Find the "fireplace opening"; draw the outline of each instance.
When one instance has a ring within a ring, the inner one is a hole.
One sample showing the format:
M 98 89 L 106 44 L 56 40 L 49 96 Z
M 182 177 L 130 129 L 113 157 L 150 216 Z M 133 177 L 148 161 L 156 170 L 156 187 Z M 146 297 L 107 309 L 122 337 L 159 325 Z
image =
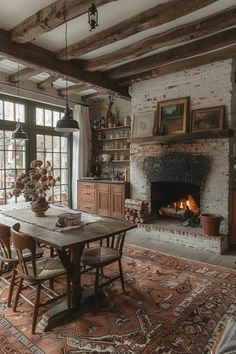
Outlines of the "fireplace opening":
M 200 211 L 200 190 L 199 186 L 190 183 L 178 182 L 152 182 L 151 185 L 151 207 L 152 211 L 155 215 L 159 215 L 163 217 L 167 217 L 176 218 L 182 220 L 198 218 Z

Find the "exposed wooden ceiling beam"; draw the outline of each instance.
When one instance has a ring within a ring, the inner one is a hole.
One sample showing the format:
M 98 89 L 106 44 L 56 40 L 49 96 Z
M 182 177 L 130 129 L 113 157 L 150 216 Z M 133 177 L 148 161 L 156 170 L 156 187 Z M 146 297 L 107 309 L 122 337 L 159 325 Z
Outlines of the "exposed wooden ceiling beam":
M 109 77 L 113 79 L 118 79 L 120 78 L 137 74 L 140 72 L 144 72 L 166 64 L 201 54 L 222 48 L 236 43 L 236 27 L 199 40 L 165 51 L 137 60 L 131 62 L 106 72 Z
M 56 58 L 54 53 L 50 51 L 33 44 L 29 43 L 24 44 L 20 44 L 12 42 L 10 38 L 10 32 L 0 29 L 0 55 L 2 54 L 10 58 L 16 58 L 22 63 L 27 65 L 27 64 L 36 69 L 41 69 L 52 74 L 65 77 L 67 74 L 68 80 L 76 80 L 93 84 L 93 85 L 107 89 L 117 93 L 125 98 L 130 98 L 127 88 L 121 87 L 117 84 L 111 80 L 105 78 L 102 73 L 96 72 L 91 73 L 83 71 L 79 66 L 69 62 L 61 61 Z
M 154 7 L 127 19 L 109 28 L 86 38 L 68 47 L 68 59 L 72 59 L 79 58 L 81 55 L 97 49 L 101 47 L 126 38 L 140 32 L 169 22 L 206 6 L 216 1 L 214 0 L 193 0 L 189 1 L 183 0 L 172 0 Z M 66 49 L 58 51 L 58 58 L 62 59 L 66 59 Z
M 85 101 L 89 101 L 102 99 L 107 96 L 109 96 L 109 93 L 101 92 L 94 92 L 96 93 L 92 93 L 88 95 L 82 96 L 82 100 Z
M 122 79 L 119 83 L 126 85 L 134 83 L 140 81 L 152 79 L 158 77 L 165 75 L 192 68 L 222 60 L 228 59 L 236 56 L 236 45 L 232 45 L 232 46 L 218 50 L 213 52 L 207 53 L 201 55 L 176 62 L 171 63 L 157 68 Z
M 85 70 L 93 71 L 102 69 L 112 65 L 121 63 L 127 60 L 134 59 L 151 51 L 168 46 L 174 45 L 189 41 L 194 39 L 198 39 L 203 37 L 236 25 L 236 5 L 224 11 L 212 16 L 184 25 L 162 33 L 151 36 L 128 46 L 106 55 L 104 55 L 94 59 L 84 61 L 84 66 Z
M 50 75 L 49 77 L 42 81 L 37 84 L 38 88 L 43 89 L 45 89 L 49 87 L 53 86 L 53 84 L 58 78 L 58 77 L 54 75 Z
M 36 38 L 40 35 L 44 33 L 52 30 L 64 23 L 66 18 L 67 21 L 87 13 L 88 9 L 91 5 L 91 0 L 59 0 L 40 10 L 20 23 L 14 28 L 12 30 L 12 34 L 11 39 L 15 42 L 21 43 L 25 43 L 31 41 Z M 118 0 L 96 0 L 96 7 Z
M 18 71 L 10 75 L 9 74 L 8 80 L 13 83 L 15 83 L 22 80 L 27 79 L 32 76 L 36 75 L 42 72 L 43 70 L 29 68 L 25 68 L 21 70 L 20 70 L 18 74 Z
M 59 95 L 64 96 L 66 96 L 66 91 L 68 95 L 69 95 L 82 92 L 91 88 L 92 88 L 91 85 L 85 83 L 81 83 L 81 84 L 70 86 L 66 89 L 67 88 L 58 89 L 58 91 Z

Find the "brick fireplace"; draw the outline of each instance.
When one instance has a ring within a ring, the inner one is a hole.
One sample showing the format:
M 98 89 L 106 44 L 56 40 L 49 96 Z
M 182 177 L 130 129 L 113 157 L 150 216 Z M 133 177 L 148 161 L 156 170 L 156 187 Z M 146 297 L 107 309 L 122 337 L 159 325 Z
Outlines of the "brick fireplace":
M 191 194 L 200 208 L 202 212 L 213 213 L 218 213 L 224 217 L 220 230 L 223 237 L 205 237 L 200 226 L 194 228 L 182 226 L 182 221 L 176 219 L 160 220 L 160 216 L 155 223 L 155 221 L 146 226 L 139 226 L 140 236 L 144 236 L 179 243 L 185 246 L 195 247 L 213 252 L 222 253 L 227 246 L 228 223 L 229 211 L 229 166 L 228 162 L 229 158 L 229 144 L 228 139 L 212 139 L 208 140 L 198 140 L 190 143 L 176 144 L 132 144 L 131 149 L 131 169 L 132 191 L 132 198 L 145 199 L 149 201 L 152 210 L 158 214 L 159 207 L 166 205 L 186 195 Z M 157 172 L 161 166 L 160 161 L 171 166 L 171 172 L 167 171 L 168 167 L 162 169 L 161 175 Z M 178 174 L 177 169 L 186 171 Z M 188 174 L 185 168 L 189 168 Z M 177 171 L 172 169 L 176 167 Z M 185 160 L 185 167 L 183 166 Z
M 151 156 L 144 159 L 144 170 L 147 175 L 148 182 L 151 182 L 151 210 L 156 215 L 160 215 L 160 208 L 165 207 L 172 206 L 173 211 L 177 206 L 182 211 L 190 210 L 194 214 L 199 212 L 200 206 L 200 190 L 206 179 L 210 168 L 210 159 L 203 155 L 192 154 L 188 153 L 175 153 L 170 155 L 166 154 L 162 156 Z
M 229 229 L 229 187 L 230 179 L 229 175 L 230 157 L 230 139 L 226 137 L 217 139 L 201 139 L 189 141 L 162 143 L 153 142 L 149 143 L 132 143 L 130 151 L 130 173 L 132 198 L 149 200 L 152 209 L 156 210 L 163 204 L 168 204 L 170 200 L 169 193 L 176 199 L 178 195 L 173 196 L 174 191 L 182 188 L 182 195 L 186 194 L 188 188 L 203 213 L 218 213 L 224 217 L 220 230 L 225 237 L 205 238 L 201 228 L 186 228 L 175 221 L 159 222 L 159 224 L 139 227 L 140 236 L 152 237 L 160 239 L 166 235 L 168 241 L 174 241 L 189 246 L 200 248 L 215 252 L 221 252 L 226 246 Z M 179 72 L 174 75 L 169 75 L 135 84 L 131 87 L 132 103 L 132 117 L 138 112 L 156 110 L 158 101 L 190 96 L 191 110 L 199 108 L 225 105 L 226 113 L 225 128 L 229 128 L 231 124 L 232 102 L 232 60 L 226 60 Z M 162 172 L 164 164 L 170 169 L 164 177 L 157 171 L 162 162 Z M 163 190 L 167 191 L 163 197 Z

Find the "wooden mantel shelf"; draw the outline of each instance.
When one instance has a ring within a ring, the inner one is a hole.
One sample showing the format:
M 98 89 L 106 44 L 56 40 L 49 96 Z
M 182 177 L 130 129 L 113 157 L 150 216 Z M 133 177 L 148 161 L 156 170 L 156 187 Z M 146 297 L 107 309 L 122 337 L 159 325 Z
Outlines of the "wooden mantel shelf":
M 226 129 L 224 130 L 211 131 L 195 132 L 187 133 L 171 135 L 161 135 L 159 136 L 141 137 L 127 139 L 129 143 L 160 143 L 179 142 L 183 142 L 191 140 L 206 139 L 215 139 L 228 138 L 233 136 L 233 130 L 231 129 Z

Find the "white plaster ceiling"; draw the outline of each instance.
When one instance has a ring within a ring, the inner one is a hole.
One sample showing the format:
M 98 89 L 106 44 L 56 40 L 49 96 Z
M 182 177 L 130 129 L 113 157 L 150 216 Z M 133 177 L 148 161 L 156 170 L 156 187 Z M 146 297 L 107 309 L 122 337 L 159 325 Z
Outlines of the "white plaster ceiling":
M 125 19 L 160 4 L 171 0 L 118 0 L 97 8 L 99 16 L 99 26 L 94 31 L 90 32 L 86 14 L 68 22 L 68 45 L 76 42 L 114 25 Z M 86 54 L 80 57 L 82 59 L 89 59 L 96 58 L 100 56 L 120 49 L 140 40 L 144 39 L 148 36 L 166 31 L 178 26 L 212 15 L 220 11 L 236 5 L 236 0 L 219 0 L 204 8 L 165 24 L 136 34 L 125 39 L 108 45 Z M 37 11 L 57 0 L 0 0 L 0 27 L 6 30 L 10 30 L 23 20 Z M 33 43 L 50 50 L 56 51 L 65 47 L 65 25 L 61 25 L 55 29 L 38 37 Z M 0 71 L 11 74 L 17 70 L 17 63 L 7 59 L 0 60 Z M 31 80 L 37 82 L 41 81 L 47 78 L 49 74 L 44 73 L 33 76 Z M 52 85 L 57 88 L 65 87 L 65 80 L 59 79 Z M 165 47 L 149 53 L 140 57 L 146 56 L 165 50 L 172 47 Z M 69 87 L 76 83 L 68 82 Z M 25 68 L 21 64 L 20 69 Z
M 90 32 L 86 14 L 68 22 L 68 44 L 71 44 L 90 36 L 136 14 L 162 3 L 170 1 L 168 0 L 118 0 L 97 8 L 99 15 L 99 25 L 94 31 Z M 98 56 L 109 53 L 115 50 L 119 49 L 153 34 L 156 34 L 210 15 L 232 6 L 236 4 L 236 0 L 218 0 L 212 4 L 199 10 L 163 25 L 133 35 L 124 40 L 113 43 L 81 56 L 81 58 L 86 59 L 96 58 Z M 54 0 L 0 0 L 0 27 L 9 30 L 16 26 L 20 22 L 40 9 L 56 1 Z M 50 50 L 56 51 L 65 47 L 65 25 L 61 25 L 55 29 L 40 36 L 32 42 Z

